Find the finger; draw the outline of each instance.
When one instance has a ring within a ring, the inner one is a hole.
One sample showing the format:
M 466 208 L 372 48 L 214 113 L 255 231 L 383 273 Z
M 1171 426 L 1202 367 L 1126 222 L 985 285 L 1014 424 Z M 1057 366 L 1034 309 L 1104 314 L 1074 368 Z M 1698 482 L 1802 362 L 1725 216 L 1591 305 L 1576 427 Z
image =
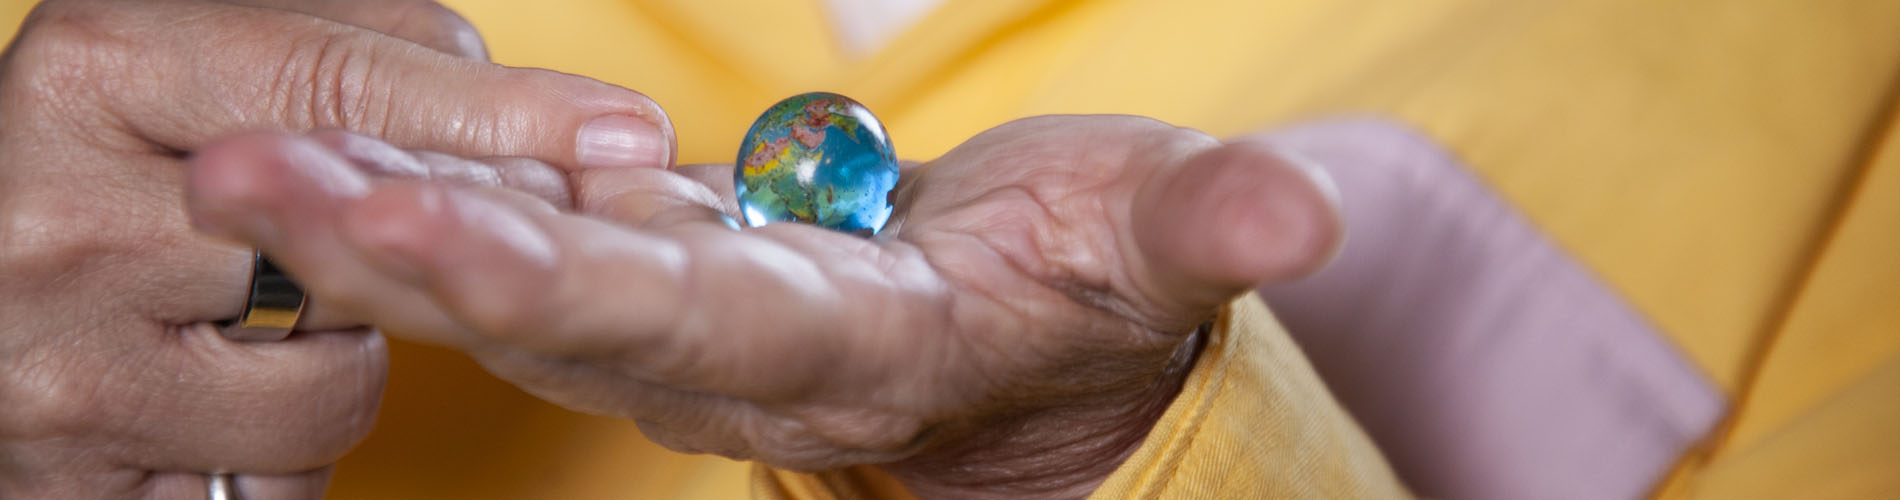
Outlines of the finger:
M 406 40 L 444 53 L 475 60 L 485 61 L 489 58 L 484 42 L 473 26 L 453 10 L 431 0 L 223 0 L 229 3 L 299 12 L 338 22 L 357 26 Z
M 136 290 L 121 290 L 145 300 L 129 306 L 139 309 L 145 318 L 162 325 L 188 325 L 198 323 L 227 324 L 241 315 L 247 305 L 253 269 L 253 250 L 236 243 L 209 238 L 183 231 L 178 235 L 165 238 L 169 251 L 146 256 L 155 272 L 168 274 L 160 279 L 130 282 L 165 288 L 146 293 Z M 316 331 L 358 328 L 364 326 L 363 322 L 316 300 L 307 300 L 294 329 L 300 331 Z M 178 227 L 184 229 L 184 221 L 177 221 Z
M 672 169 L 675 173 L 697 181 L 716 193 L 730 193 L 734 191 L 734 166 L 730 164 L 711 163 L 713 164 L 698 164 L 678 165 Z
M 524 209 L 488 194 L 434 183 L 391 182 L 368 185 L 368 194 L 355 194 L 364 181 L 332 178 L 354 170 L 339 159 L 247 162 L 263 183 L 190 183 L 194 210 L 213 227 L 265 248 L 296 274 L 353 278 L 311 280 L 312 293 L 363 314 L 399 335 L 467 349 L 496 371 L 544 397 L 588 410 L 616 410 L 624 416 L 739 433 L 740 441 L 830 439 L 885 456 L 911 443 L 902 429 L 918 425 L 914 419 L 884 422 L 865 416 L 815 413 L 813 419 L 853 423 L 813 430 L 800 417 L 748 420 L 757 410 L 667 399 L 676 395 L 719 394 L 739 400 L 788 401 L 849 380 L 880 380 L 903 386 L 932 383 L 930 373 L 892 369 L 891 359 L 913 364 L 915 358 L 891 352 L 913 349 L 953 361 L 964 353 L 944 332 L 951 317 L 947 290 L 915 249 L 899 245 L 888 251 L 867 241 L 815 228 L 784 225 L 739 232 L 711 222 L 673 224 L 660 231 L 636 231 L 602 218 Z M 560 363 L 609 372 L 590 385 L 543 372 Z M 495 363 L 496 353 L 546 360 L 525 369 Z M 204 157 L 226 154 L 222 145 L 194 157 L 194 180 L 213 163 Z M 657 416 L 647 413 L 673 405 L 693 411 Z M 398 305 L 411 292 L 430 300 Z M 339 213 L 333 217 L 314 214 L 311 207 Z M 355 251 L 354 258 L 337 250 L 339 244 Z M 813 445 L 778 449 L 825 450 Z M 772 437 L 750 434 L 776 428 Z M 253 136 L 263 143 L 282 136 Z M 602 384 L 602 379 L 639 382 Z
M 947 291 L 915 251 L 890 254 L 865 240 L 811 227 L 784 225 L 739 232 L 713 222 L 683 223 L 659 232 L 635 231 L 594 218 L 560 214 L 520 214 L 488 199 L 437 185 L 390 183 L 346 210 L 340 233 L 368 262 L 403 276 L 477 336 L 475 349 L 541 359 L 532 376 L 502 368 L 485 355 L 483 364 L 549 400 L 586 411 L 605 412 L 678 429 L 695 436 L 669 446 L 808 468 L 893 459 L 912 445 L 922 411 L 764 413 L 752 402 L 800 404 L 829 389 L 875 380 L 899 387 L 927 387 L 936 372 L 914 369 L 915 357 L 900 352 L 921 352 L 953 364 L 965 354 L 947 332 L 952 314 Z M 596 372 L 591 374 L 547 375 L 551 365 Z M 895 405 L 942 405 L 938 399 L 911 401 L 899 395 Z M 395 309 L 379 308 L 367 314 L 405 314 Z M 481 272 L 451 272 L 481 263 Z
M 137 274 L 99 273 L 102 279 L 89 281 L 104 289 L 100 293 L 127 299 L 121 304 L 111 304 L 134 313 L 137 318 L 159 325 L 178 326 L 202 323 L 229 324 L 243 313 L 247 305 L 254 266 L 254 250 L 245 244 L 206 236 L 191 230 L 185 213 L 175 209 L 153 207 L 142 212 L 155 218 L 133 226 L 138 232 L 130 235 L 118 234 L 125 230 L 99 229 L 94 231 L 131 241 L 111 243 L 131 261 L 116 264 Z M 304 306 L 294 329 L 316 331 L 360 328 L 364 323 L 316 300 L 308 300 Z M 155 204 L 177 199 L 176 187 L 183 182 L 184 172 L 171 168 L 167 162 L 147 165 L 162 178 L 149 182 Z M 123 212 L 93 214 L 108 220 L 127 220 Z M 126 245 L 146 245 L 162 247 L 165 251 L 142 251 Z
M 660 169 L 595 169 L 576 174 L 574 183 L 578 199 L 576 207 L 580 212 L 599 215 L 633 226 L 649 225 L 662 226 L 693 222 L 724 222 L 732 219 L 722 207 L 726 202 L 705 185 L 691 178 Z
M 1289 157 L 1261 142 L 1239 141 L 1204 151 L 1152 177 L 1135 195 L 1131 219 L 1143 264 L 1155 287 L 1149 295 L 1182 311 L 1206 311 L 1259 284 L 1294 279 L 1315 271 L 1329 260 L 1343 238 L 1337 196 L 1324 172 Z
M 814 228 L 788 225 L 736 232 L 715 223 L 680 224 L 659 232 L 634 231 L 593 218 L 553 214 L 538 216 L 510 212 L 485 199 L 436 186 L 390 184 L 347 210 L 341 236 L 379 269 L 410 269 L 406 276 L 448 314 L 484 336 L 515 348 L 557 355 L 625 356 L 655 381 L 776 398 L 798 393 L 805 379 L 770 375 L 849 372 L 830 364 L 860 347 L 887 347 L 892 331 L 909 338 L 948 328 L 937 321 L 945 317 L 947 294 L 918 254 L 890 255 L 871 242 Z M 482 273 L 450 273 L 483 262 Z
M 207 470 L 228 460 L 254 467 L 301 470 L 331 462 L 366 431 L 381 385 L 383 347 L 379 336 L 359 330 L 333 333 L 299 333 L 280 343 L 239 344 L 225 341 L 210 321 L 235 316 L 244 305 L 252 264 L 250 250 L 191 234 L 178 210 L 160 210 L 161 216 L 137 227 L 151 232 L 136 239 L 146 248 L 163 246 L 164 251 L 138 251 L 98 273 L 106 279 L 77 281 L 74 286 L 100 288 L 66 296 L 94 308 L 72 325 L 71 340 L 23 367 L 29 379 L 45 381 L 5 405 L 27 415 L 41 415 L 60 429 L 83 430 L 74 449 L 101 449 L 99 460 L 151 469 Z M 345 328 L 357 322 L 325 313 L 330 309 L 313 304 L 300 326 L 321 329 Z
M 99 430 L 93 435 L 114 462 L 138 469 L 285 473 L 311 469 L 336 461 L 366 435 L 372 423 L 386 374 L 386 347 L 381 336 L 370 330 L 307 332 L 278 341 L 241 343 L 225 340 L 211 324 L 178 327 L 170 341 L 124 359 L 137 360 L 135 368 L 110 369 L 99 382 L 118 400 L 94 404 Z
M 713 205 L 735 220 L 741 216 L 736 197 L 734 170 L 733 164 L 690 164 L 673 167 L 673 172 L 702 184 L 717 196 L 719 203 Z M 900 180 L 891 197 L 900 212 L 908 205 L 907 201 L 914 189 L 913 185 L 919 171 L 925 164 L 913 161 L 899 161 Z M 886 233 L 893 233 L 901 224 L 902 215 L 894 215 L 886 229 Z
M 404 150 L 377 139 L 337 129 L 327 129 L 309 133 L 307 137 L 341 156 L 373 176 L 441 181 L 468 186 L 504 188 L 531 194 L 556 207 L 573 208 L 567 175 L 558 169 L 541 161 L 522 157 L 489 157 L 468 159 L 435 152 Z
M 353 326 L 361 324 L 318 304 L 311 304 L 297 326 L 306 329 L 279 342 L 237 343 L 225 340 L 210 319 L 234 316 L 244 307 L 252 268 L 252 251 L 203 238 L 191 238 L 188 232 L 172 238 L 167 252 L 155 252 L 136 268 L 177 275 L 121 281 L 142 286 L 166 286 L 165 294 L 126 289 L 128 296 L 143 298 L 125 306 L 151 310 L 148 315 L 122 319 L 100 327 L 151 334 L 151 338 L 132 343 L 129 350 L 95 352 L 112 364 L 91 367 L 97 375 L 63 382 L 41 398 L 68 408 L 88 408 L 72 425 L 91 430 L 86 437 L 97 440 L 116 463 L 154 470 L 212 470 L 216 467 L 240 465 L 256 470 L 302 470 L 331 462 L 366 432 L 381 389 L 385 353 L 380 336 Z
M 209 140 L 235 130 L 344 128 L 409 148 L 437 151 L 465 157 L 504 156 L 532 157 L 565 168 L 632 166 L 664 167 L 672 163 L 673 131 L 663 111 L 650 99 L 638 93 L 585 78 L 548 71 L 510 68 L 446 55 L 371 31 L 288 11 L 181 2 L 145 2 L 61 15 L 62 5 L 48 8 L 32 49 L 14 53 L 21 67 L 43 67 L 62 78 L 63 91 L 84 98 L 130 135 L 175 151 L 194 151 Z M 84 90 L 123 81 L 138 81 L 140 86 L 114 86 L 110 92 Z M 96 33 L 114 33 L 114 38 L 102 40 Z M 136 65 L 100 62 L 138 60 Z
M 719 198 L 720 202 L 717 206 L 731 216 L 740 217 L 734 186 L 734 166 L 730 164 L 692 164 L 676 166 L 673 171 L 705 186 Z
M 246 244 L 273 240 L 278 246 L 258 245 L 303 286 L 310 297 L 353 315 L 370 301 L 412 310 L 400 320 L 375 323 L 386 330 L 414 332 L 410 335 L 457 331 L 462 327 L 430 305 L 428 297 L 351 257 L 351 252 L 332 235 L 338 209 L 347 201 L 367 194 L 371 179 L 347 159 L 309 139 L 277 133 L 251 133 L 226 138 L 209 145 L 190 158 L 187 179 L 187 207 L 200 229 L 235 238 L 239 235 L 228 233 L 233 226 L 274 227 L 272 217 L 288 222 L 270 234 L 244 234 Z M 338 289 L 352 289 L 349 295 L 325 294 Z M 287 245 L 277 239 L 290 239 Z
M 340 161 L 297 157 L 240 163 L 250 171 L 216 176 L 225 149 L 215 147 L 195 159 L 190 195 L 194 212 L 208 224 L 265 248 L 320 296 L 400 335 L 477 350 L 496 343 L 530 351 L 560 355 L 628 356 L 657 379 L 772 394 L 741 383 L 798 384 L 806 382 L 767 373 L 841 373 L 824 353 L 847 350 L 848 340 L 872 338 L 862 346 L 885 347 L 891 339 L 869 332 L 926 332 L 945 328 L 947 292 L 915 249 L 896 255 L 871 242 L 819 229 L 790 225 L 737 232 L 713 222 L 675 224 L 662 232 L 637 231 L 596 217 L 527 212 L 478 194 L 437 184 L 393 182 L 371 186 L 359 179 L 338 179 L 350 169 Z M 256 180 L 200 182 L 242 175 Z M 819 355 L 787 357 L 782 354 L 802 350 Z

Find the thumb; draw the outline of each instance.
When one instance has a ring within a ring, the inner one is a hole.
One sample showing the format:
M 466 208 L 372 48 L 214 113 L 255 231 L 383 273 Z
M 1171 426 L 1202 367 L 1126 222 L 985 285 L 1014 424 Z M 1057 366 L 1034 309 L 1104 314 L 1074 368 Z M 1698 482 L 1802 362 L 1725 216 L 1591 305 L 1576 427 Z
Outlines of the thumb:
M 126 5 L 126 10 L 192 10 L 205 12 L 118 12 L 83 22 L 123 24 L 106 28 L 147 43 L 118 47 L 145 64 L 114 67 L 134 74 L 116 82 L 146 82 L 127 92 L 98 92 L 107 110 L 141 137 L 176 150 L 190 151 L 216 137 L 244 129 L 307 130 L 317 128 L 343 128 L 408 148 L 431 150 L 467 157 L 496 156 L 529 157 L 568 168 L 633 166 L 666 167 L 673 161 L 674 137 L 668 118 L 656 103 L 642 94 L 587 78 L 550 71 L 506 67 L 444 54 L 380 33 L 295 12 L 237 6 L 151 2 Z M 155 24 L 150 19 L 180 20 Z
M 1343 234 L 1336 193 L 1328 176 L 1316 166 L 1291 158 L 1263 142 L 1242 140 L 1225 144 L 1192 156 L 1173 169 L 1160 172 L 1137 191 L 1132 218 L 1133 231 L 1159 300 L 1171 301 L 1181 312 L 1198 313 L 1209 310 L 1260 284 L 1295 279 L 1320 269 L 1334 255 Z

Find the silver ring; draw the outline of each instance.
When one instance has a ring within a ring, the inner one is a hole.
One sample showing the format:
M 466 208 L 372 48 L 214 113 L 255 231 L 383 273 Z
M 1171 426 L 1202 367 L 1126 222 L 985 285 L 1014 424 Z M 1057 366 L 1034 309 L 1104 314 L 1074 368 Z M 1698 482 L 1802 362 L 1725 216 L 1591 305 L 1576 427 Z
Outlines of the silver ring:
M 235 478 L 231 473 L 209 473 L 207 480 L 207 500 L 240 500 L 234 485 Z
M 281 340 L 288 336 L 299 318 L 305 303 L 305 291 L 265 256 L 254 251 L 254 264 L 247 300 L 243 311 L 230 327 L 222 329 L 223 335 L 228 339 L 240 341 L 274 341 Z

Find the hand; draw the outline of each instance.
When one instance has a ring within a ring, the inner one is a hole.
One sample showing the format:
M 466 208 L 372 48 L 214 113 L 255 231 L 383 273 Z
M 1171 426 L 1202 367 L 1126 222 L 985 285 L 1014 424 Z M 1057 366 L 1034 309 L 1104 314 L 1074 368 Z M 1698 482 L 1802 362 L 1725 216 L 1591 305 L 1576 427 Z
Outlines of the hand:
M 988 130 L 936 161 L 908 168 L 898 192 L 899 218 L 874 240 L 796 224 L 729 229 L 731 166 L 682 168 L 691 178 L 655 169 L 594 169 L 573 173 L 575 214 L 533 198 L 414 182 L 377 182 L 357 172 L 376 163 L 322 153 L 303 139 L 280 135 L 235 137 L 192 160 L 189 205 L 204 229 L 264 247 L 323 300 L 398 335 L 465 349 L 492 371 L 551 401 L 584 411 L 636 419 L 651 439 L 680 450 L 711 452 L 800 470 L 880 463 L 923 497 L 1084 497 L 1140 442 L 1177 389 L 1194 352 L 1191 334 L 1226 302 L 1257 284 L 1301 276 L 1327 260 L 1340 235 L 1334 201 L 1321 173 L 1288 161 L 1260 143 L 1221 144 L 1207 136 L 1142 118 L 1036 117 Z
M 387 363 L 381 336 L 316 301 L 288 341 L 250 344 L 227 342 L 215 323 L 235 316 L 245 301 L 251 250 L 193 232 L 182 209 L 184 157 L 214 137 L 246 129 L 349 128 L 399 144 L 471 156 L 529 156 L 556 165 L 666 165 L 671 136 L 657 107 L 643 96 L 579 77 L 488 65 L 473 29 L 441 6 L 422 0 L 298 2 L 289 0 L 101 2 L 49 1 L 36 7 L 0 64 L 0 499 L 204 498 L 206 471 L 234 471 L 245 499 L 318 498 L 325 483 L 328 465 L 364 436 L 373 421 Z M 545 164 L 498 158 L 479 164 L 425 155 L 418 168 L 383 173 L 468 179 L 564 193 L 563 178 Z M 595 140 L 578 136 L 585 123 L 595 123 Z

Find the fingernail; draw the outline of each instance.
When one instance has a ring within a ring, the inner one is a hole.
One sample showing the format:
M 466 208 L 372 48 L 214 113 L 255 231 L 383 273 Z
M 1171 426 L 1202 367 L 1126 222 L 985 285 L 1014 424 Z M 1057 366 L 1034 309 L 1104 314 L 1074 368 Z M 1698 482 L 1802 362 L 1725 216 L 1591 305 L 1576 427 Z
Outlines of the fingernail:
M 589 168 L 616 167 L 642 167 L 665 168 L 670 154 L 670 143 L 660 128 L 649 122 L 636 117 L 624 115 L 608 115 L 592 119 L 581 128 L 576 140 L 576 155 L 581 166 Z

